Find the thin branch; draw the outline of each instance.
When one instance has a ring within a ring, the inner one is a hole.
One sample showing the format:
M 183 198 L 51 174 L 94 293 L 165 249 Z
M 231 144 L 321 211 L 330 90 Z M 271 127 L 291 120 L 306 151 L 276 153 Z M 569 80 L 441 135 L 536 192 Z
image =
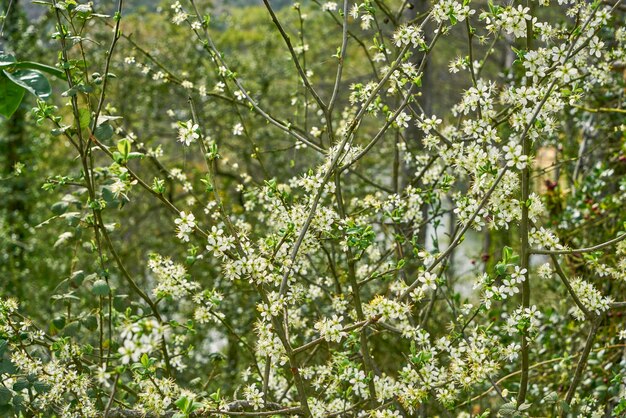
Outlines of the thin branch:
M 269 13 L 274 24 L 280 33 L 289 51 L 293 61 L 303 82 L 314 98 L 322 110 L 327 114 L 328 108 L 324 102 L 310 83 L 305 71 L 302 67 L 295 51 L 291 43 L 290 37 L 285 31 L 268 0 L 262 0 Z
M 557 255 L 574 254 L 593 252 L 613 245 L 618 243 L 626 239 L 626 233 L 620 235 L 615 238 L 600 244 L 590 247 L 575 249 L 554 250 L 532 249 L 530 251 L 531 254 Z

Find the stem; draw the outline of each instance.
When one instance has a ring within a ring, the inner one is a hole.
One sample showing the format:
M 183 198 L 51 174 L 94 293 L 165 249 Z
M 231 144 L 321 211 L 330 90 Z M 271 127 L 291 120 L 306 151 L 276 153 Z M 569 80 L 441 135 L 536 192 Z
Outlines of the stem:
M 579 385 L 583 372 L 587 364 L 587 360 L 594 342 L 595 338 L 601 322 L 601 318 L 597 318 L 592 324 L 591 328 L 589 333 L 582 353 L 577 365 L 575 373 L 570 386 L 566 395 L 565 401 L 568 405 L 572 403 L 571 402 L 575 394 L 577 386 Z M 562 412 L 561 416 L 564 414 Z
M 522 207 L 520 229 L 520 240 L 521 244 L 520 255 L 520 267 L 524 273 L 524 280 L 522 283 L 522 309 L 529 308 L 530 302 L 530 287 L 529 264 L 530 257 L 529 248 L 529 208 L 527 202 L 529 198 L 530 178 L 529 162 L 521 171 L 521 201 Z M 520 382 L 520 389 L 518 393 L 517 402 L 518 406 L 524 403 L 528 386 L 529 370 L 529 342 L 526 335 L 522 332 L 521 343 L 521 354 L 522 370 Z M 527 135 L 523 142 L 523 155 L 529 157 L 530 141 Z

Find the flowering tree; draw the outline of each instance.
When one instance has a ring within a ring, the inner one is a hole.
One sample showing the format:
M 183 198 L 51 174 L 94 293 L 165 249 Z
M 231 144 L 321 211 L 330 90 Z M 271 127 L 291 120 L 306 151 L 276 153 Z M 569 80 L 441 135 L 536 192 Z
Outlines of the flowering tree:
M 547 1 L 507 4 L 444 0 L 421 4 L 388 0 L 298 3 L 280 8 L 265 0 L 259 20 L 270 26 L 248 53 L 242 45 L 223 49 L 232 30 L 228 14 L 197 0 L 171 3 L 156 18 L 170 27 L 158 31 L 154 51 L 132 35 L 138 19 L 121 0 L 109 16 L 89 3 L 52 0 L 39 39 L 52 33 L 56 67 L 28 63 L 39 84 L 45 72 L 62 93 L 41 95 L 24 77 L 21 51 L 4 51 L 0 86 L 6 115 L 19 108 L 25 88 L 37 97 L 30 124 L 65 157 L 42 185 L 49 195 L 62 197 L 37 227 L 54 235 L 56 273 L 49 276 L 51 303 L 45 307 L 12 298 L 10 288 L 0 303 L 0 411 L 9 416 L 115 417 L 286 416 L 621 416 L 626 409 L 622 308 L 626 307 L 625 167 L 622 64 L 626 49 L 620 2 Z M 136 133 L 143 126 L 159 127 L 156 134 Z M 261 54 L 247 63 L 242 55 Z M 17 239 L 2 229 L 9 244 Z

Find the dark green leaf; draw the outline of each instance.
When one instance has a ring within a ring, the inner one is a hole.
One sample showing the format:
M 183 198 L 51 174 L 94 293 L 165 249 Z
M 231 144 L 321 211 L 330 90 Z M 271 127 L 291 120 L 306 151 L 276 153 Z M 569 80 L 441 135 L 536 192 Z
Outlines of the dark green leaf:
M 24 399 L 24 398 L 22 395 L 18 394 L 13 397 L 13 401 L 12 402 L 14 407 L 18 408 L 22 406 Z
M 0 405 L 5 405 L 9 403 L 12 397 L 12 393 L 10 389 L 9 389 L 4 386 L 0 386 Z
M 47 384 L 39 381 L 35 381 L 33 385 L 33 386 L 38 393 L 43 393 L 49 391 L 51 387 Z
M 10 54 L 6 54 L 2 53 L 4 54 L 0 54 L 0 68 L 10 66 L 14 64 L 16 60 L 14 56 Z
M 15 68 L 19 68 L 36 70 L 41 71 L 65 80 L 65 76 L 64 72 L 58 69 L 44 64 L 28 61 L 19 61 L 12 66 Z
M 98 329 L 98 324 L 96 316 L 92 315 L 89 315 L 81 319 L 81 323 L 84 327 L 90 331 L 94 331 Z
M 502 405 L 498 411 L 500 415 L 505 416 L 509 416 L 513 415 L 516 411 L 516 403 L 514 402 L 510 402 Z
M 9 117 L 16 111 L 25 93 L 25 89 L 16 84 L 7 77 L 4 72 L 0 72 L 0 114 Z
M 67 336 L 76 336 L 81 327 L 81 323 L 76 321 L 69 324 L 64 328 L 63 334 Z
M 49 97 L 51 93 L 51 88 L 49 83 L 45 76 L 39 72 L 34 70 L 24 69 L 26 70 L 21 70 L 10 73 L 6 71 L 3 71 L 5 75 L 15 83 L 41 99 L 44 99 Z
M 51 208 L 52 212 L 56 215 L 60 215 L 66 212 L 69 206 L 69 203 L 64 201 L 59 201 L 52 205 Z
M 61 316 L 54 318 L 52 321 L 53 326 L 58 330 L 60 330 L 64 328 L 65 327 L 66 321 L 64 316 Z
M 102 197 L 108 206 L 115 206 L 118 202 L 118 201 L 113 193 L 110 188 L 106 187 L 102 187 Z
M 128 295 L 115 295 L 113 299 L 113 307 L 118 311 L 123 312 L 126 307 Z
M 18 378 L 13 385 L 13 390 L 16 391 L 20 391 L 29 387 L 30 384 L 28 380 L 24 378 Z
M 77 270 L 72 274 L 70 278 L 72 282 L 75 286 L 80 286 L 83 282 L 85 279 L 85 273 L 81 270 Z
M 101 141 L 106 141 L 112 138 L 114 131 L 112 127 L 107 123 L 103 124 L 101 124 L 96 127 L 94 131 L 94 134 L 97 139 Z
M 101 279 L 94 282 L 94 283 L 92 287 L 92 293 L 99 296 L 105 296 L 109 294 L 110 288 L 106 281 Z
M 15 366 L 10 360 L 5 359 L 1 361 L 0 362 L 0 374 L 13 374 L 17 372 L 17 370 Z

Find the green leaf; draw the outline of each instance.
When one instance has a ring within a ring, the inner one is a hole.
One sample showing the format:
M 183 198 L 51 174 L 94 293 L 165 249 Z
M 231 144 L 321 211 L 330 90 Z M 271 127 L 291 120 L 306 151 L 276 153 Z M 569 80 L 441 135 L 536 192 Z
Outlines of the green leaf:
M 113 299 L 113 306 L 117 311 L 122 312 L 124 311 L 127 306 L 127 303 L 128 295 L 115 295 Z
M 76 336 L 80 330 L 81 326 L 80 322 L 76 321 L 66 325 L 66 326 L 63 331 L 63 335 L 68 336 Z
M 0 374 L 14 374 L 17 372 L 17 368 L 15 366 L 10 360 L 6 359 L 5 359 L 1 361 L 0 362 Z
M 55 243 L 53 245 L 54 249 L 62 245 L 75 236 L 74 235 L 71 231 L 67 231 L 65 232 L 60 234 L 57 239 Z
M 108 206 L 115 206 L 118 202 L 118 201 L 113 193 L 110 188 L 106 187 L 102 187 L 102 197 Z
M 18 392 L 29 387 L 30 385 L 29 381 L 27 379 L 23 378 L 18 378 L 14 383 L 12 389 L 13 387 L 13 390 Z
M 141 364 L 145 367 L 143 368 L 148 368 L 150 365 L 150 360 L 147 354 L 145 353 L 141 356 L 140 360 Z
M 83 5 L 79 5 L 75 8 L 74 9 L 75 12 L 85 15 L 90 14 L 92 11 L 91 5 L 89 4 L 81 4 Z
M 92 293 L 99 296 L 105 296 L 109 294 L 110 288 L 106 281 L 101 279 L 96 281 L 95 281 L 92 286 Z
M 51 208 L 52 212 L 56 215 L 61 215 L 66 212 L 69 206 L 69 203 L 65 201 L 59 201 L 52 205 Z
M 0 386 L 0 405 L 7 405 L 10 401 L 12 397 L 12 393 L 10 389 L 9 389 L 4 386 Z
M 512 416 L 516 411 L 517 410 L 515 402 L 510 402 L 502 405 L 498 411 L 500 415 L 505 416 Z
M 77 94 L 79 90 L 78 90 L 77 86 L 74 86 L 69 89 L 65 91 L 60 95 L 63 97 L 69 97 L 73 96 Z
M 97 126 L 99 126 L 108 122 L 111 121 L 122 119 L 124 119 L 120 116 L 115 116 L 103 115 L 99 115 L 97 121 Z
M 16 394 L 13 398 L 12 402 L 14 407 L 17 408 L 21 408 L 22 405 L 24 401 L 24 396 L 20 395 L 21 394 Z
M 190 413 L 194 411 L 194 406 L 195 402 L 190 398 L 186 396 L 181 396 L 175 403 L 175 404 L 179 409 L 181 411 L 188 417 Z
M 49 97 L 51 93 L 51 88 L 49 83 L 45 76 L 39 72 L 34 70 L 24 69 L 26 70 L 19 70 L 12 73 L 5 71 L 3 71 L 8 78 L 16 84 L 22 87 L 40 99 L 44 99 Z
M 506 264 L 500 263 L 498 263 L 495 267 L 496 273 L 501 276 L 505 274 L 507 269 L 507 268 Z
M 0 54 L 0 68 L 9 67 L 7 66 L 11 66 L 16 63 L 14 62 L 16 61 L 14 56 L 10 54 Z
M 25 93 L 25 89 L 16 84 L 5 75 L 4 72 L 0 72 L 0 114 L 9 117 L 16 111 Z
M 557 392 L 553 391 L 551 392 L 543 398 L 543 400 L 546 404 L 550 405 L 554 404 L 558 400 L 558 396 Z
M 67 212 L 62 215 L 59 217 L 66 220 L 68 225 L 73 227 L 78 225 L 81 219 L 80 214 L 80 212 Z
M 66 324 L 66 320 L 64 316 L 60 316 L 55 318 L 52 320 L 52 325 L 58 330 L 60 330 L 64 328 Z
M 102 141 L 106 141 L 112 138 L 114 131 L 112 127 L 107 123 L 105 123 L 97 126 L 94 131 L 94 135 L 98 140 Z
M 81 285 L 85 279 L 85 274 L 83 270 L 76 270 L 70 277 L 71 283 L 77 287 Z
M 97 319 L 95 315 L 88 315 L 80 320 L 81 324 L 82 325 L 87 329 L 90 331 L 96 331 L 98 327 L 98 323 Z
M 140 159 L 145 157 L 145 154 L 144 154 L 140 152 L 130 152 L 127 157 L 128 160 L 136 159 Z
M 35 381 L 33 385 L 33 386 L 38 393 L 43 393 L 48 392 L 51 388 L 51 386 L 45 383 L 39 381 Z
M 35 70 L 49 74 L 59 78 L 65 80 L 65 73 L 57 68 L 53 67 L 43 64 L 30 61 L 22 61 L 16 62 L 13 66 L 14 68 L 29 69 Z
M 511 247 L 505 246 L 503 249 L 503 260 L 506 265 L 514 253 Z
M 86 129 L 89 125 L 91 117 L 91 114 L 89 110 L 84 108 L 80 108 L 82 109 L 79 109 L 79 124 L 81 129 Z
M 125 138 L 117 142 L 117 148 L 124 160 L 127 160 L 131 149 L 131 144 L 129 140 Z

